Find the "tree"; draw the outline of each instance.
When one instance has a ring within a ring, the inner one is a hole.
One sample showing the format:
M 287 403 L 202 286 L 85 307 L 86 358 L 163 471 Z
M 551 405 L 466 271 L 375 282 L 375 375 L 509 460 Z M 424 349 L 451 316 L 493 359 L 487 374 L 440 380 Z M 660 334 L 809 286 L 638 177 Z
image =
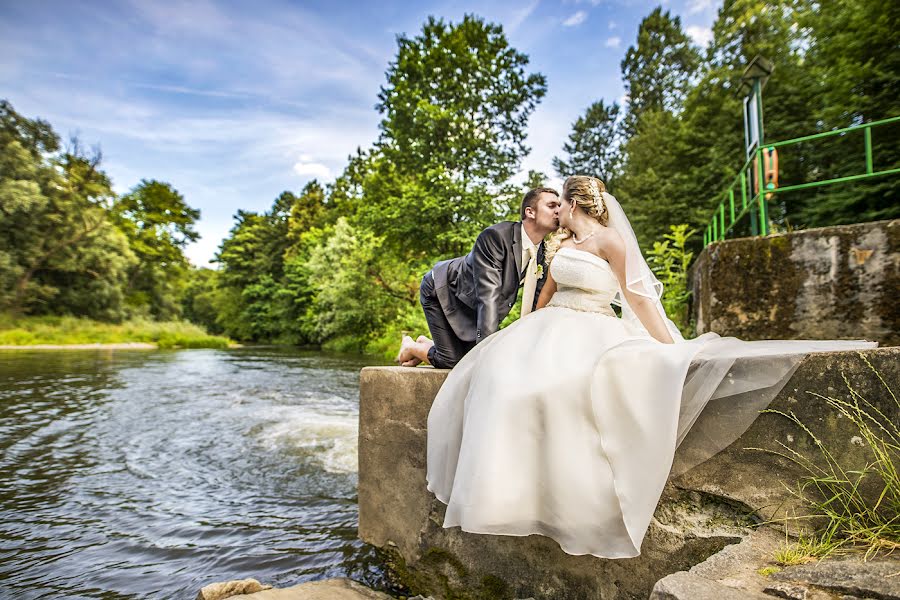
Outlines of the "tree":
M 798 19 L 802 30 L 810 32 L 804 65 L 812 80 L 821 83 L 814 90 L 816 103 L 812 115 L 818 130 L 827 131 L 900 115 L 900 54 L 896 51 L 900 41 L 900 6 L 894 3 L 882 3 L 871 0 L 850 0 L 843 2 L 826 0 L 804 7 Z M 900 217 L 900 178 L 894 175 L 850 184 L 824 187 L 795 199 L 796 207 L 793 211 L 797 222 L 815 226 L 894 218 Z M 808 177 L 836 177 L 862 172 L 863 133 L 858 132 L 843 139 L 832 137 L 815 145 L 815 164 L 818 170 Z M 872 131 L 872 145 L 875 169 L 900 168 L 900 149 L 897 144 L 900 125 L 892 124 Z
M 641 21 L 639 28 L 636 46 L 629 47 L 621 65 L 626 92 L 628 96 L 628 109 L 625 119 L 625 129 L 628 134 L 634 134 L 640 116 L 647 110 L 665 110 L 675 113 L 679 112 L 700 63 L 700 55 L 690 38 L 682 31 L 680 17 L 672 17 L 668 11 L 664 12 L 658 7 Z
M 315 180 L 311 180 L 303 189 L 299 197 L 295 198 L 291 206 L 287 229 L 288 253 L 292 252 L 295 247 L 300 243 L 302 234 L 314 227 L 320 225 L 326 208 L 326 202 L 325 189 Z
M 402 172 L 417 174 L 434 168 L 448 172 L 450 176 L 468 182 L 495 183 L 504 181 L 513 175 L 520 159 L 529 151 L 525 145 L 527 119 L 546 92 L 546 78 L 541 74 L 525 72 L 529 58 L 509 46 L 501 27 L 467 14 L 461 23 L 448 25 L 443 20 L 428 17 L 420 35 L 413 38 L 398 36 L 398 54 L 386 72 L 387 85 L 381 88 L 377 108 L 384 117 L 380 125 L 386 155 Z
M 154 180 L 143 180 L 114 204 L 113 212 L 120 227 L 126 234 L 138 261 L 130 270 L 127 287 L 129 304 L 140 310 L 145 310 L 158 319 L 171 319 L 179 316 L 181 311 L 180 302 L 181 293 L 189 268 L 189 264 L 184 254 L 184 249 L 189 242 L 195 241 L 200 237 L 193 227 L 200 215 L 200 211 L 187 205 L 182 195 L 170 184 Z
M 414 260 L 421 260 L 465 251 L 480 230 L 508 213 L 508 200 L 497 196 L 500 188 L 516 171 L 522 157 L 528 152 L 525 142 L 527 119 L 547 90 L 544 75 L 526 72 L 528 57 L 509 46 L 501 27 L 468 15 L 460 23 L 449 25 L 430 16 L 418 37 L 398 36 L 398 54 L 386 71 L 386 84 L 380 89 L 378 109 L 383 116 L 378 147 L 366 157 L 367 171 L 360 179 L 362 196 L 355 204 L 354 224 L 368 229 L 383 240 L 387 251 Z
M 0 309 L 16 313 L 66 313 L 113 320 L 122 318 L 122 290 L 126 271 L 134 259 L 126 240 L 110 221 L 108 211 L 113 195 L 108 177 L 98 168 L 102 158 L 98 150 L 87 156 L 76 139 L 62 152 L 58 137 L 46 122 L 28 119 L 18 114 L 8 102 L 0 100 L 0 284 Z
M 590 105 L 583 116 L 578 117 L 573 126 L 568 140 L 562 148 L 568 157 L 564 160 L 554 156 L 553 161 L 554 169 L 561 178 L 577 174 L 597 176 L 610 187 L 619 162 L 618 133 L 617 121 L 619 113 L 619 107 L 615 102 L 608 106 L 601 100 Z

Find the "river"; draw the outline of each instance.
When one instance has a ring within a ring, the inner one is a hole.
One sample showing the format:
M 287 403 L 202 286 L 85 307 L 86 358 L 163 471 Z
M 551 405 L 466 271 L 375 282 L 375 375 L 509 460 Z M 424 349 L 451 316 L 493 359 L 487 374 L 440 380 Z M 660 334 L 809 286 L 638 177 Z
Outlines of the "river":
M 244 348 L 231 350 L 0 352 L 0 598 L 192 598 L 207 583 L 250 577 L 281 587 L 324 577 L 348 576 L 378 587 L 382 573 L 374 550 L 357 541 L 356 456 L 359 371 L 365 359 L 277 348 Z

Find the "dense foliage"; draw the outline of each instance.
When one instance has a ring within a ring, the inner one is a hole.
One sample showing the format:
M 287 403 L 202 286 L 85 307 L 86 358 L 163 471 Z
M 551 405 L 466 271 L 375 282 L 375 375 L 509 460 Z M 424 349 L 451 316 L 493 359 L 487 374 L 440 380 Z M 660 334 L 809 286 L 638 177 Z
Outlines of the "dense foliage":
M 529 149 L 524 145 L 528 119 L 547 91 L 546 77 L 529 69 L 529 57 L 510 46 L 501 27 L 469 15 L 456 24 L 430 17 L 415 36 L 398 36 L 396 57 L 388 64 L 376 108 L 381 116 L 380 137 L 370 148 L 359 148 L 333 183 L 309 182 L 299 193 L 284 191 L 264 214 L 240 210 L 216 257 L 219 269 L 191 269 L 184 258 L 183 247 L 198 236 L 192 227 L 199 215 L 169 183 L 144 181 L 120 198 L 113 193 L 97 154 L 88 154 L 75 142 L 64 148 L 47 123 L 22 117 L 6 102 L 0 103 L 0 311 L 15 314 L 69 314 L 114 322 L 129 317 L 167 319 L 182 316 L 238 340 L 323 345 L 330 348 L 390 354 L 403 332 L 428 333 L 418 302 L 418 280 L 437 261 L 467 252 L 482 227 L 516 215 L 522 192 L 547 180 L 543 173 L 529 172 L 523 185 L 511 183 Z M 642 245 L 668 289 L 664 302 L 687 331 L 685 271 L 700 236 L 720 194 L 744 161 L 740 77 L 748 61 L 761 54 L 776 66 L 764 92 L 766 141 L 782 140 L 900 115 L 900 5 L 864 0 L 777 0 L 769 2 L 726 0 L 713 27 L 713 39 L 706 49 L 694 45 L 678 18 L 658 7 L 644 19 L 620 66 L 628 98 L 622 105 L 596 100 L 578 117 L 552 166 L 560 176 L 583 172 L 603 177 L 628 212 Z M 777 227 L 810 227 L 900 216 L 900 177 L 885 178 L 776 196 L 769 209 Z M 862 135 L 806 142 L 780 153 L 781 181 L 787 185 L 857 173 L 864 167 Z M 875 168 L 899 167 L 898 126 L 874 135 Z
M 86 153 L 76 139 L 64 147 L 48 123 L 23 117 L 6 101 L 0 101 L 0 312 L 12 315 L 73 315 L 115 322 L 131 317 L 150 316 L 160 319 L 174 319 L 180 316 L 181 292 L 189 269 L 183 251 L 185 244 L 198 238 L 192 227 L 200 212 L 189 207 L 171 184 L 145 180 L 120 199 L 112 190 L 108 176 L 102 171 L 100 152 Z
M 900 7 L 869 0 L 828 1 L 788 0 L 761 3 L 750 0 L 725 0 L 713 27 L 713 40 L 705 51 L 690 45 L 677 18 L 657 9 L 642 22 L 636 44 L 629 49 L 622 64 L 624 81 L 631 96 L 623 123 L 623 142 L 611 187 L 630 216 L 643 246 L 648 247 L 661 238 L 672 224 L 685 223 L 702 232 L 723 191 L 744 163 L 740 76 L 753 57 L 764 56 L 776 65 L 763 93 L 765 140 L 772 143 L 900 115 Z M 812 227 L 900 217 L 900 177 L 888 177 L 778 194 L 769 207 L 776 229 Z M 853 134 L 816 140 L 783 148 L 779 155 L 781 185 L 818 181 L 865 172 L 862 131 Z M 900 168 L 899 125 L 893 124 L 874 130 L 873 145 L 876 169 Z M 689 245 L 695 250 L 699 245 L 699 235 Z

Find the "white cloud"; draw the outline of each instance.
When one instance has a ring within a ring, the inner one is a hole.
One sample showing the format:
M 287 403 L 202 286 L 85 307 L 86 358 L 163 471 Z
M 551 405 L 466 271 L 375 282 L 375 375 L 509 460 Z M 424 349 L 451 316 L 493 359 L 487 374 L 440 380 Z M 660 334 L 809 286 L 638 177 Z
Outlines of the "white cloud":
M 703 12 L 711 8 L 713 3 L 712 0 L 689 0 L 687 8 L 687 14 L 694 14 Z
M 585 21 L 587 17 L 587 12 L 585 11 L 579 10 L 566 19 L 563 23 L 563 25 L 568 27 L 575 26 L 579 25 Z
M 712 30 L 709 27 L 695 26 L 688 26 L 685 31 L 692 38 L 694 42 L 702 47 L 706 47 L 712 40 L 713 36 Z
M 609 21 L 608 26 L 609 30 L 617 29 L 618 25 L 615 21 Z
M 607 39 L 605 45 L 608 48 L 618 48 L 621 43 L 621 38 L 617 36 L 614 36 Z
M 530 4 L 515 12 L 512 18 L 505 29 L 509 33 L 514 33 L 531 14 L 532 14 L 539 4 L 539 0 L 534 0 Z
M 304 157 L 293 165 L 293 171 L 298 175 L 305 177 L 315 178 L 323 180 L 328 180 L 331 178 L 332 174 L 331 170 L 324 164 L 317 162 L 308 162 L 303 160 Z

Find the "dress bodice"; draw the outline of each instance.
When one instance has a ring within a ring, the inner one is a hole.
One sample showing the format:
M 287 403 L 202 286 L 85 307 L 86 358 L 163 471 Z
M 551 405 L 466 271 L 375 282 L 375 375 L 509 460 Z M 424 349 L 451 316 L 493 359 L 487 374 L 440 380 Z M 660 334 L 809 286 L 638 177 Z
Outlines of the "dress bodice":
M 559 248 L 550 265 L 552 275 L 557 285 L 557 289 L 547 306 L 563 307 L 586 312 L 593 312 L 615 316 L 610 304 L 619 289 L 619 284 L 608 262 L 592 253 L 572 248 Z

